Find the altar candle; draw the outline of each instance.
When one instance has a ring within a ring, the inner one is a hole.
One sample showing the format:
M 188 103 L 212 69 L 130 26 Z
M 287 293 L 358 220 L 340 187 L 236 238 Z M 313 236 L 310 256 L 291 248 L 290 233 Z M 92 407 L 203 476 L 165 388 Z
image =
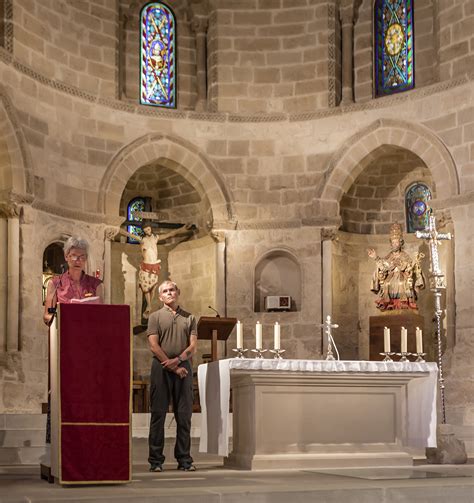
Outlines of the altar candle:
M 401 329 L 401 353 L 407 353 L 407 330 L 406 328 L 402 326 Z
M 237 321 L 237 329 L 236 333 L 237 339 L 237 348 L 239 349 L 243 349 L 243 324 L 239 321 Z
M 262 349 L 262 326 L 260 322 L 258 321 L 257 320 L 256 327 L 256 349 Z
M 278 322 L 275 322 L 274 327 L 274 348 L 275 350 L 279 350 L 280 348 L 280 326 Z
M 421 354 L 423 351 L 422 331 L 419 327 L 416 327 L 416 352 Z
M 384 351 L 385 353 L 389 353 L 390 351 L 390 330 L 388 327 L 384 327 Z

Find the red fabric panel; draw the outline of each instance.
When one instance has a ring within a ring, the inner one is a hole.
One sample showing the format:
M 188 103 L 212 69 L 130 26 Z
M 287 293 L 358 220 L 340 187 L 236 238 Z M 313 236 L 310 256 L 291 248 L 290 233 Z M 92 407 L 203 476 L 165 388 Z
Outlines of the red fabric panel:
M 63 425 L 61 429 L 61 477 L 64 482 L 126 481 L 131 478 L 129 458 L 129 426 Z
M 62 422 L 87 422 L 128 423 L 130 415 L 130 385 L 131 381 L 130 348 L 130 319 L 128 306 L 112 305 L 62 304 L 60 308 L 60 370 L 61 380 L 60 393 Z

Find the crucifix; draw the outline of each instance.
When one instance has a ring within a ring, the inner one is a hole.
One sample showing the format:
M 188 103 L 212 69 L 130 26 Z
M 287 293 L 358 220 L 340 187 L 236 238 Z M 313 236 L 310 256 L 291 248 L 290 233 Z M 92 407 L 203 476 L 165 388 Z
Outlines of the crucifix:
M 446 425 L 445 394 L 444 392 L 445 388 L 443 375 L 442 360 L 441 320 L 442 315 L 441 302 L 441 290 L 446 289 L 446 283 L 444 275 L 441 270 L 439 259 L 438 248 L 441 240 L 451 240 L 451 233 L 439 233 L 436 228 L 436 224 L 435 217 L 431 214 L 429 218 L 429 223 L 426 230 L 416 232 L 416 237 L 422 239 L 427 239 L 429 243 L 431 264 L 430 273 L 430 290 L 434 293 L 435 299 L 435 307 L 436 331 L 438 351 L 439 384 L 442 413 L 442 423 Z
M 332 328 L 337 328 L 340 326 L 337 324 L 331 324 L 331 316 L 328 314 L 324 323 L 319 325 L 320 327 L 325 329 L 324 333 L 327 335 L 328 344 L 326 360 L 335 360 L 332 350 L 332 345 L 334 344 L 334 340 L 332 336 Z M 337 348 L 335 348 L 335 349 L 337 353 Z

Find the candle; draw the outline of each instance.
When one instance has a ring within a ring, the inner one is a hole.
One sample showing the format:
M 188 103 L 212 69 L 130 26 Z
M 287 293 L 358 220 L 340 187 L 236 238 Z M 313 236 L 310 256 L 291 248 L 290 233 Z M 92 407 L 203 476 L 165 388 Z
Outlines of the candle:
M 243 324 L 239 321 L 237 321 L 237 330 L 236 334 L 237 338 L 237 348 L 239 349 L 243 349 Z
M 390 330 L 388 327 L 384 327 L 384 351 L 385 353 L 389 353 L 390 351 Z
M 416 327 L 416 352 L 421 354 L 423 351 L 422 331 L 419 327 Z
M 275 350 L 279 350 L 280 348 L 280 326 L 278 322 L 275 322 L 274 327 L 274 348 Z
M 406 328 L 402 326 L 401 329 L 401 353 L 407 353 L 407 330 Z
M 256 329 L 256 349 L 262 349 L 262 326 L 260 322 L 258 321 L 257 320 Z

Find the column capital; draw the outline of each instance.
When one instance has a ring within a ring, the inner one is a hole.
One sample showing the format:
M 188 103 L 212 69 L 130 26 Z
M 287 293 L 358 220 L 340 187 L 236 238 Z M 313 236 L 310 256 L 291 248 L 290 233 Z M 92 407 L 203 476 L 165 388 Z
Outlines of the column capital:
M 338 232 L 336 228 L 334 227 L 325 227 L 321 228 L 321 241 L 337 241 L 338 239 Z
M 191 27 L 195 34 L 198 35 L 206 35 L 208 27 L 209 21 L 207 17 L 202 16 L 198 15 L 194 15 L 191 21 Z
M 113 241 L 119 232 L 119 228 L 117 227 L 106 227 L 104 230 L 104 236 L 106 241 Z
M 8 218 L 20 218 L 21 206 L 14 202 L 8 201 L 10 202 L 0 202 L 0 216 L 2 216 Z

